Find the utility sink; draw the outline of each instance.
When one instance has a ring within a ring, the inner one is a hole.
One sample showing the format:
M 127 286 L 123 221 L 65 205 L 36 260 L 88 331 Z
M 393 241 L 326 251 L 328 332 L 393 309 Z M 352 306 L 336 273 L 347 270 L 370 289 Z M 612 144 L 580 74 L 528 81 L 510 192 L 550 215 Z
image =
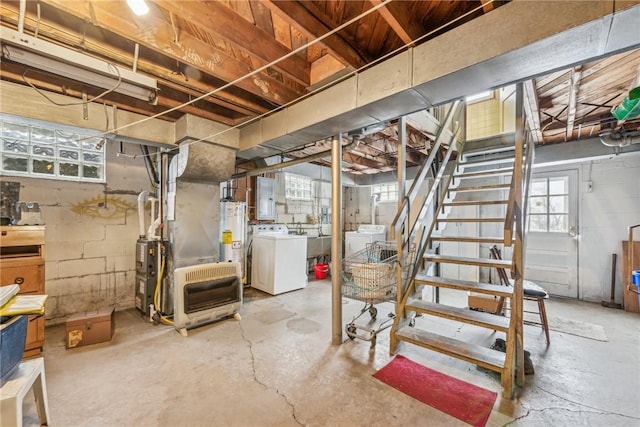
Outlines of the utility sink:
M 330 257 L 331 251 L 331 236 L 311 237 L 307 235 L 307 258 L 312 258 L 321 256 L 325 255 Z

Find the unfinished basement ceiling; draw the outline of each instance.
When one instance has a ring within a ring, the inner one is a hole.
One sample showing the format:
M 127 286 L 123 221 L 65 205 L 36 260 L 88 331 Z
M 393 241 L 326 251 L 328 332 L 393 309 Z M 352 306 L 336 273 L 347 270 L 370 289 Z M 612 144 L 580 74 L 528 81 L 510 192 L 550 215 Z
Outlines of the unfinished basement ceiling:
M 157 79 L 160 90 L 155 105 L 112 92 L 103 98 L 105 104 L 149 116 L 177 107 L 204 94 L 216 91 L 203 99 L 160 117 L 173 122 L 186 113 L 232 126 L 242 124 L 292 102 L 350 72 L 363 69 L 400 51 L 406 46 L 415 46 L 457 26 L 491 12 L 507 1 L 392 1 L 367 14 L 371 9 L 382 4 L 380 0 L 358 1 L 187 1 L 147 0 L 150 10 L 145 16 L 136 16 L 124 1 L 45 0 L 26 2 L 24 33 L 98 57 Z M 638 119 L 620 123 L 613 119 L 611 108 L 621 102 L 640 69 L 640 51 L 635 50 L 540 77 L 528 83 L 534 113 L 531 124 L 538 131 L 539 145 L 577 140 L 611 129 L 638 130 Z M 396 169 L 397 129 L 393 122 L 386 130 L 365 137 L 356 148 L 345 155 L 345 170 L 355 173 L 377 173 Z M 2 59 L 1 79 L 24 84 L 28 81 L 40 88 L 77 97 L 98 95 L 102 90 Z M 411 126 L 408 130 L 408 165 L 419 164 L 428 153 L 433 134 Z M 1 26 L 18 29 L 20 1 L 3 1 L 0 5 Z M 291 157 L 299 157 L 328 149 L 328 141 L 319 141 L 286 154 Z M 311 43 L 352 20 L 350 24 L 315 43 Z

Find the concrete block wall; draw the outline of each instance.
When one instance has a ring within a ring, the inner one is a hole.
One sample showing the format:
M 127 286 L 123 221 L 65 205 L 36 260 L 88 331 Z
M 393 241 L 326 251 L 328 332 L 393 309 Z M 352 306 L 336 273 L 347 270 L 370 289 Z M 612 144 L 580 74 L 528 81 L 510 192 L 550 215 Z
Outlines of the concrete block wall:
M 118 144 L 106 144 L 107 155 L 106 184 L 84 183 L 45 179 L 23 178 L 4 176 L 2 180 L 20 182 L 20 200 L 39 202 L 46 226 L 45 267 L 47 302 L 45 306 L 47 325 L 63 322 L 72 313 L 95 310 L 100 307 L 115 306 L 117 310 L 134 307 L 135 263 L 135 244 L 138 237 L 137 222 L 137 194 L 141 191 L 151 189 L 143 159 L 117 155 Z M 124 152 L 137 154 L 141 151 L 137 146 L 124 144 Z

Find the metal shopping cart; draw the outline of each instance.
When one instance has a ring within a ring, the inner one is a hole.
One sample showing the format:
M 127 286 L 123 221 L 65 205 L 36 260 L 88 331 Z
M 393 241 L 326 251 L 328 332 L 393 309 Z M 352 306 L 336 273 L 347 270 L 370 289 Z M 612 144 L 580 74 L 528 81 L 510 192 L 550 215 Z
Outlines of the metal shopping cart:
M 413 251 L 406 255 L 401 264 L 398 258 L 396 242 L 379 241 L 367 245 L 366 249 L 357 252 L 342 260 L 342 295 L 348 298 L 362 301 L 366 304 L 357 315 L 346 326 L 346 333 L 350 339 L 360 338 L 371 342 L 371 350 L 375 347 L 377 334 L 391 326 L 394 318 L 394 313 L 389 313 L 388 318 L 380 322 L 376 321 L 378 311 L 374 304 L 389 301 L 395 301 L 397 292 L 397 269 L 399 265 L 406 266 L 412 261 Z M 356 321 L 366 312 L 370 313 L 370 321 L 366 324 L 357 324 Z M 407 271 L 403 267 L 403 277 Z M 365 332 L 358 334 L 358 329 Z

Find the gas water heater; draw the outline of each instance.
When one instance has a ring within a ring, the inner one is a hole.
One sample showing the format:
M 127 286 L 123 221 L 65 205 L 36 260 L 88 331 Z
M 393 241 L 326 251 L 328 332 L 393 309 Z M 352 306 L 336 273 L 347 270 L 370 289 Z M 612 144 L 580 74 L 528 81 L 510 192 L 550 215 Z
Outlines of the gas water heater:
M 246 237 L 246 203 L 227 199 L 221 199 L 221 211 L 220 237 L 221 235 L 220 250 L 220 262 L 238 262 L 241 266 L 241 276 L 244 284 L 246 280 L 245 247 Z

